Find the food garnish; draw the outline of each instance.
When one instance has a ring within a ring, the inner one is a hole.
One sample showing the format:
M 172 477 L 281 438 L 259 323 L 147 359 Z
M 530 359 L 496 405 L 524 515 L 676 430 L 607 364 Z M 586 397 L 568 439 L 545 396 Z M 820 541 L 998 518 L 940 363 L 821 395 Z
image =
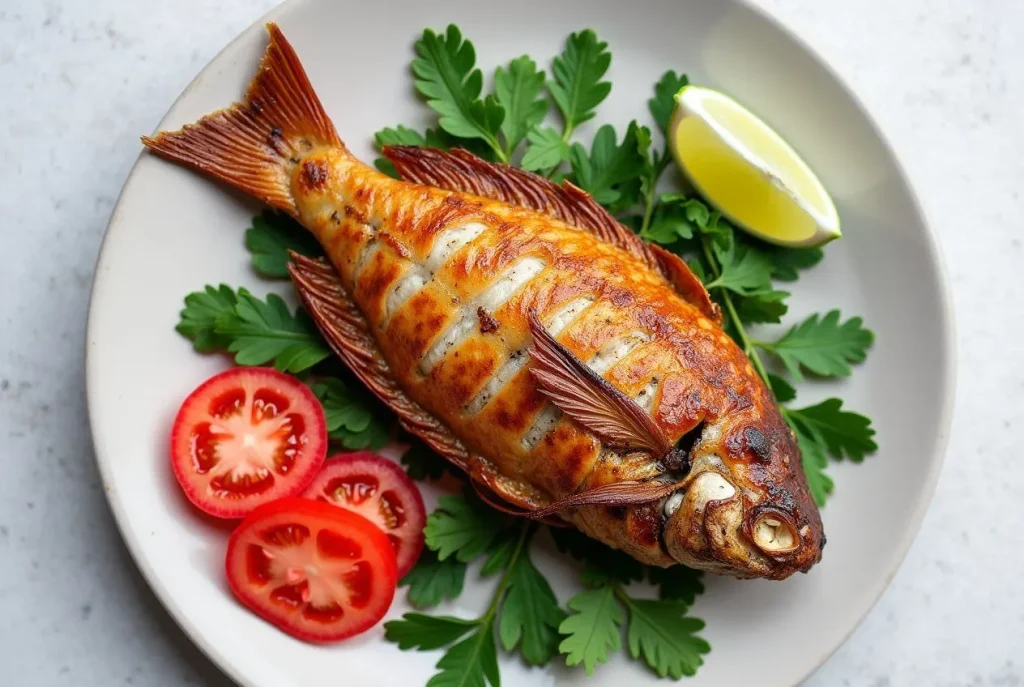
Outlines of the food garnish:
M 327 452 L 327 431 L 322 407 L 312 392 L 296 378 L 271 369 L 254 367 L 238 367 L 222 372 L 203 383 L 186 398 L 178 412 L 171 434 L 171 455 L 174 474 L 188 499 L 202 511 L 219 518 L 241 518 L 258 506 L 280 498 L 300 494 L 317 474 Z
M 258 615 L 292 636 L 315 643 L 336 642 L 363 632 L 373 626 L 385 615 L 393 599 L 397 578 L 394 548 L 383 532 L 369 520 L 351 511 L 322 502 L 299 498 L 286 498 L 262 505 L 251 513 L 233 532 L 228 542 L 225 565 L 228 584 L 238 600 Z
M 701 194 L 735 225 L 770 243 L 792 247 L 813 247 L 820 246 L 841 236 L 839 215 L 827 190 L 811 169 L 788 143 L 766 123 L 728 95 L 706 87 L 685 84 L 676 95 L 677 106 L 668 128 L 673 154 L 685 176 Z
M 423 548 L 426 515 L 422 498 L 417 487 L 399 465 L 388 459 L 366 451 L 338 455 L 328 459 L 320 472 L 304 492 L 303 497 L 329 503 L 364 516 L 384 532 L 396 550 L 398 575 L 402 577 L 410 571 L 415 564 Z

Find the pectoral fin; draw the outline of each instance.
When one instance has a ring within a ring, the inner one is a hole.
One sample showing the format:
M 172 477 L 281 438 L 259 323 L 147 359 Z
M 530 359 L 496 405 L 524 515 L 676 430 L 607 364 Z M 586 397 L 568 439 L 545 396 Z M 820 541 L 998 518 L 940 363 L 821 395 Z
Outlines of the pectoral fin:
M 587 505 L 634 505 L 654 501 L 667 496 L 681 488 L 681 482 L 671 482 L 649 481 L 645 482 L 631 481 L 623 481 L 609 484 L 565 497 L 544 507 L 526 514 L 526 518 L 535 519 L 547 517 L 567 509 Z
M 531 352 L 532 362 L 531 371 L 542 393 L 549 397 L 558 408 L 581 425 L 594 432 L 608 445 L 649 451 L 659 458 L 672 448 L 671 443 L 657 424 L 636 402 L 623 394 L 589 368 L 547 332 L 533 310 L 530 314 L 530 327 L 534 342 Z

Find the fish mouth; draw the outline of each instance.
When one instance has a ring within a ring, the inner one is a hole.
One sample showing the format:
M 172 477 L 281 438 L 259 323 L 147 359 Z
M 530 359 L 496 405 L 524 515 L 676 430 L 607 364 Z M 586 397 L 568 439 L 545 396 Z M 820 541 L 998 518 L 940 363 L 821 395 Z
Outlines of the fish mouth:
M 680 489 L 664 501 L 663 543 L 668 554 L 677 562 L 688 566 L 741 578 L 755 578 L 784 579 L 796 572 L 805 572 L 821 558 L 821 545 L 808 525 L 798 526 L 796 517 L 783 507 L 767 503 L 755 504 L 748 493 L 739 487 L 726 466 L 716 455 L 696 459 L 690 473 Z

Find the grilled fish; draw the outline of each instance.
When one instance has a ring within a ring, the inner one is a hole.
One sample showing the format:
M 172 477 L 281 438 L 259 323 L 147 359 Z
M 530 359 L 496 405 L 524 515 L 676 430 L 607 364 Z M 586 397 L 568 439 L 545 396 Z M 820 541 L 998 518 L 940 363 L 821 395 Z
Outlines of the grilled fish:
M 142 139 L 154 153 L 212 176 L 296 217 L 322 244 L 330 262 L 294 255 L 290 270 L 299 295 L 334 351 L 398 416 L 403 426 L 463 470 L 487 502 L 511 513 L 565 523 L 648 564 L 666 567 L 677 563 L 733 576 L 781 579 L 810 568 L 820 559 L 824 538 L 819 512 L 810 496 L 797 447 L 771 395 L 742 352 L 722 330 L 719 311 L 701 284 L 678 256 L 641 241 L 580 189 L 460 152 L 394 146 L 384 151 L 404 179 L 395 180 L 358 161 L 338 138 L 295 53 L 278 28 L 271 23 L 269 47 L 243 101 L 178 130 Z

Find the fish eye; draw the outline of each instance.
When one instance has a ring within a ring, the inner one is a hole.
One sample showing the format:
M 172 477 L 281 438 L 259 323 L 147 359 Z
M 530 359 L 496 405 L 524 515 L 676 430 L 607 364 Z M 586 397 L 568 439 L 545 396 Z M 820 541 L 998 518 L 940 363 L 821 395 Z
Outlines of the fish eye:
M 771 511 L 762 514 L 755 520 L 752 530 L 752 538 L 755 544 L 764 552 L 770 554 L 788 553 L 798 548 L 800 544 L 800 538 L 796 529 L 789 520 L 778 512 Z

